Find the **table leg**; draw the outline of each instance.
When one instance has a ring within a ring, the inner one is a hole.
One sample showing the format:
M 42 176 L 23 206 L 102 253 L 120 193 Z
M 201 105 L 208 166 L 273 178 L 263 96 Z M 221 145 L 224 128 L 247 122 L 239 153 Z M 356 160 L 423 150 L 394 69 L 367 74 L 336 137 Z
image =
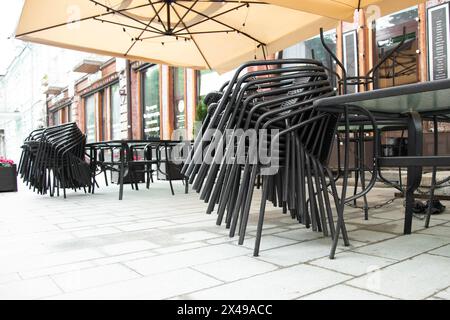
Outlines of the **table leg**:
M 91 177 L 91 184 L 89 187 L 89 193 L 93 193 L 92 188 L 94 187 L 92 187 L 94 183 L 95 170 L 95 166 L 96 164 L 94 158 L 94 154 L 93 147 L 90 147 L 89 150 L 90 163 Z
M 93 155 L 94 159 L 94 164 L 92 172 L 92 184 L 89 188 L 91 193 L 94 194 L 95 192 L 96 176 L 95 174 L 97 166 L 97 158 L 98 156 L 97 149 L 94 149 Z
M 437 175 L 437 167 L 433 167 L 432 177 L 432 181 L 430 191 L 430 197 L 426 220 L 425 225 L 426 228 L 429 228 L 433 205 L 435 198 L 435 194 Z M 434 156 L 438 156 L 439 150 L 439 140 L 438 122 L 436 117 L 437 116 L 433 117 L 433 126 L 434 130 L 433 134 L 434 138 Z
M 124 148 L 123 145 L 120 149 L 120 160 L 119 179 L 119 200 L 122 200 L 123 198 L 123 186 L 125 166 L 125 155 Z
M 406 201 L 404 234 L 411 234 L 412 226 L 414 200 L 414 193 L 420 185 L 422 177 L 422 167 L 414 166 L 408 166 L 407 175 Z M 408 129 L 408 156 L 423 156 L 423 135 L 422 120 L 420 116 L 417 112 L 409 112 Z

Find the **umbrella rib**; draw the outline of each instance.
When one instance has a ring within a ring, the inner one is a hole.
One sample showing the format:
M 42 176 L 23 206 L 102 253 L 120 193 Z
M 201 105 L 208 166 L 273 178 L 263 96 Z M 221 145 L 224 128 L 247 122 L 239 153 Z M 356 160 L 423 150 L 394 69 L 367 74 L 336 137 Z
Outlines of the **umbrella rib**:
M 160 34 L 160 35 L 148 37 L 140 38 L 140 40 L 148 40 L 162 37 L 166 36 L 164 34 Z
M 164 29 L 164 32 L 167 32 L 168 30 L 167 28 L 162 21 L 162 20 L 159 15 L 159 12 L 162 10 L 157 11 L 155 7 L 154 6 L 153 2 L 150 0 L 148 0 L 148 1 L 152 8 L 156 16 Z M 162 8 L 165 6 L 163 5 L 161 8 Z M 168 5 L 167 3 L 166 5 Z
M 182 21 L 187 15 L 188 14 L 192 11 L 193 7 L 199 2 L 199 0 L 195 0 L 195 1 L 191 6 L 184 14 L 179 20 L 176 24 L 172 29 L 175 30 Z
M 228 13 L 232 11 L 237 10 L 241 8 L 246 6 L 246 4 L 240 4 L 240 5 L 225 11 L 212 16 L 213 17 L 208 17 L 207 15 L 205 19 L 192 24 L 192 25 L 189 26 L 181 29 L 176 32 L 180 32 L 186 30 L 187 28 L 191 28 L 199 24 L 206 22 L 211 19 L 214 18 L 216 18 L 220 16 Z M 193 11 L 192 9 L 191 11 Z
M 250 35 L 235 28 L 214 18 L 209 17 L 202 13 L 196 10 L 192 9 L 192 11 L 206 18 L 215 22 L 231 29 L 232 29 L 240 34 L 241 34 L 260 44 L 265 45 L 265 43 L 255 38 Z M 174 2 L 174 4 L 175 4 L 184 8 L 186 9 L 188 8 L 179 3 Z
M 189 35 L 205 34 L 222 33 L 227 33 L 235 31 L 233 30 L 218 30 L 214 31 L 206 31 L 200 32 L 202 31 L 197 32 L 193 32 L 177 33 L 176 36 Z
M 346 6 L 353 9 L 358 9 L 352 5 L 346 3 L 338 0 L 330 0 L 333 2 L 337 3 L 341 5 Z
M 223 2 L 226 3 L 247 4 L 261 4 L 266 5 L 269 3 L 262 1 L 252 1 L 234 0 L 223 0 L 219 2 Z M 199 2 L 218 2 L 220 1 L 208 0 L 199 0 Z
M 122 12 L 120 12 L 97 1 L 93 0 L 88 0 L 95 4 L 100 6 L 108 10 L 110 10 L 114 12 L 115 13 L 117 13 L 140 24 L 145 26 L 147 28 L 147 24 L 137 19 Z M 161 32 L 162 31 L 154 27 L 150 26 L 151 28 Z M 152 5 L 153 7 L 153 3 L 149 3 Z
M 111 15 L 115 14 L 112 12 L 107 12 L 109 13 L 104 13 L 79 19 L 80 20 L 75 20 L 68 22 L 61 23 L 50 26 L 43 28 L 37 29 L 16 35 L 16 37 L 20 37 L 25 36 L 30 34 L 48 30 L 60 27 L 65 26 L 71 23 L 80 22 L 88 20 Z M 121 12 L 140 8 L 149 6 L 149 4 L 145 4 L 143 5 L 135 6 L 135 7 L 117 10 L 119 12 Z
M 164 37 L 168 35 L 162 34 L 158 36 L 144 37 L 139 39 L 142 40 L 148 40 L 160 37 Z M 181 36 L 177 37 L 179 36 L 176 37 L 178 38 L 182 38 L 183 39 L 190 40 L 192 39 L 187 37 Z M 174 35 L 173 37 L 175 37 Z
M 111 21 L 98 18 L 92 18 L 95 20 L 103 23 L 107 23 L 117 25 L 123 27 L 130 28 L 142 31 L 154 33 L 158 34 L 162 34 L 164 33 L 160 31 L 156 31 L 145 29 L 140 27 L 134 26 L 128 24 Z
M 194 37 L 191 34 L 191 38 L 200 54 L 204 60 L 207 65 L 209 69 L 212 69 L 211 65 L 209 63 L 204 54 L 197 43 Z M 180 20 L 184 27 L 186 27 L 185 23 L 184 22 L 181 18 L 177 11 L 176 10 L 174 6 L 173 9 L 175 13 Z M 190 31 L 188 30 L 187 30 L 188 32 Z
M 145 31 L 149 31 L 147 29 L 158 15 L 160 11 L 161 11 L 164 6 L 160 6 L 162 7 L 156 12 L 155 13 L 156 15 L 151 18 L 147 24 L 146 28 L 143 30 L 141 32 L 138 37 L 135 38 L 133 43 L 132 44 L 129 48 L 124 55 L 125 56 L 129 55 L 128 54 L 140 38 L 144 33 Z

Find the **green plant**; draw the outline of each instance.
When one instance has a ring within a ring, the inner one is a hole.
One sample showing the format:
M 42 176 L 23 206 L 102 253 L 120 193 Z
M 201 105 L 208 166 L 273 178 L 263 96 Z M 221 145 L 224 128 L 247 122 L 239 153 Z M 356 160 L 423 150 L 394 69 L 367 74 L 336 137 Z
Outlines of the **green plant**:
M 196 108 L 196 121 L 201 122 L 206 118 L 207 112 L 207 108 L 208 108 L 206 104 L 204 102 L 202 98 Z
M 15 164 L 14 163 L 12 160 L 9 160 L 3 157 L 0 157 L 0 167 L 11 167 Z

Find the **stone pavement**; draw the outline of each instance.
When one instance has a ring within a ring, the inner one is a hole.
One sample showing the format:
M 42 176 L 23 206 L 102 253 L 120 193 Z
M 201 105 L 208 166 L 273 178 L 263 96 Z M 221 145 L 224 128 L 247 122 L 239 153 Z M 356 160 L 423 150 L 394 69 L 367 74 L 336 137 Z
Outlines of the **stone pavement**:
M 244 246 L 238 246 L 235 239 L 228 238 L 226 229 L 215 225 L 215 217 L 204 214 L 206 206 L 195 193 L 185 195 L 181 184 L 176 185 L 176 196 L 171 196 L 167 182 L 157 182 L 148 190 L 133 191 L 127 185 L 123 202 L 118 200 L 117 186 L 103 187 L 94 195 L 69 192 L 67 199 L 36 195 L 22 186 L 20 192 L 0 194 L 0 299 L 353 299 L 450 299 L 450 213 L 433 217 L 431 229 L 425 230 L 422 221 L 414 219 L 414 235 L 402 236 L 403 212 L 402 199 L 386 207 L 372 211 L 369 222 L 364 221 L 362 212 L 351 208 L 347 210 L 346 219 L 352 246 L 348 248 L 340 246 L 336 261 L 329 261 L 330 240 L 300 226 L 288 217 L 270 207 L 267 216 L 260 258 L 252 257 L 256 216 L 252 214 L 247 240 Z M 369 197 L 371 203 L 382 202 L 392 197 L 393 191 L 388 189 L 375 189 Z M 257 209 L 258 193 L 253 207 Z

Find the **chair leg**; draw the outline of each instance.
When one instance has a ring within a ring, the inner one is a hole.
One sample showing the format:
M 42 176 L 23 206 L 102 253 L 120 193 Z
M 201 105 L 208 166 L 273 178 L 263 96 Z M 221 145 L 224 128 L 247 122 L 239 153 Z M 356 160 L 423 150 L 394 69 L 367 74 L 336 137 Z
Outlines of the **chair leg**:
M 59 179 L 56 179 L 56 189 L 57 197 L 61 196 L 60 195 L 60 191 L 59 186 L 60 184 Z
M 366 186 L 365 169 L 365 139 L 364 128 L 362 127 L 360 128 L 359 139 L 359 148 L 358 152 L 359 156 L 359 164 L 360 174 L 359 174 L 361 181 L 361 186 L 362 190 L 365 190 Z M 364 211 L 364 217 L 367 222 L 369 219 L 369 208 L 367 199 L 367 195 L 363 195 Z
M 173 196 L 175 195 L 173 187 L 172 182 L 170 175 L 171 174 L 168 174 L 168 178 L 171 191 L 171 192 Z
M 329 258 L 334 260 L 337 247 L 339 240 L 340 233 L 342 230 L 342 234 L 345 247 L 350 245 L 347 232 L 345 225 L 344 216 L 345 204 L 343 199 L 339 199 L 337 189 L 331 171 L 327 170 L 327 173 L 331 182 L 332 192 L 334 199 L 336 207 L 338 219 L 337 221 L 335 233 L 333 239 L 332 247 L 331 249 Z
M 150 185 L 150 179 L 151 169 L 151 165 L 146 165 L 146 189 L 149 189 Z
M 258 169 L 257 165 L 253 165 L 253 166 L 247 192 L 247 196 L 246 196 L 244 208 L 243 207 L 241 222 L 239 232 L 239 245 L 243 245 L 245 237 L 246 229 L 250 212 L 250 210 L 255 183 L 256 177 L 257 177 Z
M 119 172 L 119 200 L 123 200 L 123 195 L 124 177 L 124 167 L 121 165 Z
M 108 186 L 108 182 L 107 173 L 105 169 L 104 172 L 104 177 L 106 186 Z
M 241 172 L 242 171 L 238 170 L 236 175 L 235 178 L 233 194 L 232 195 L 230 205 L 227 212 L 226 221 L 226 228 L 229 229 L 231 228 L 232 218 L 233 213 L 235 208 L 237 205 L 237 201 L 239 189 L 239 185 Z
M 431 217 L 433 204 L 433 201 L 435 197 L 435 191 L 437 180 L 437 168 L 433 166 L 432 178 L 432 182 L 430 192 L 430 197 L 426 220 L 425 225 L 426 228 L 429 228 L 430 224 Z M 434 155 L 437 156 L 439 152 L 439 148 L 438 139 L 439 138 L 438 123 L 436 117 L 433 118 L 434 130 Z
M 49 177 L 50 193 L 50 196 L 53 197 L 54 197 L 55 187 L 55 176 L 53 173 L 53 183 L 50 183 L 50 178 L 51 180 L 50 174 Z
M 321 164 L 317 161 L 316 162 L 318 169 L 319 167 L 319 172 L 322 186 L 322 190 L 325 203 L 326 210 L 331 236 L 334 237 L 335 233 L 335 228 L 331 206 L 330 199 L 328 192 L 328 187 L 326 179 L 324 172 L 324 169 Z
M 322 185 L 321 187 L 319 168 L 314 160 L 315 159 L 311 159 L 311 163 L 314 170 L 314 176 L 318 200 L 318 204 L 322 229 L 322 231 L 325 237 L 328 237 L 328 230 L 326 220 L 324 201 L 323 195 L 322 192 Z
M 263 182 L 262 188 L 263 188 L 259 214 L 257 230 L 255 243 L 253 255 L 256 257 L 259 256 L 260 247 L 263 228 L 265 210 L 267 199 L 269 187 L 268 185 L 269 179 L 268 177 L 264 177 Z
M 130 169 L 129 172 L 131 173 L 129 173 L 132 180 L 132 185 L 134 185 L 134 189 L 137 191 L 139 191 L 139 188 L 137 178 L 134 173 L 133 170 Z
M 244 196 L 245 192 L 248 188 L 249 173 L 250 169 L 249 170 L 249 165 L 246 165 L 242 174 L 242 180 L 235 206 L 232 214 L 230 230 L 229 236 L 234 237 L 238 222 L 240 213 L 245 202 L 245 198 Z M 240 170 L 240 168 L 237 169 Z

